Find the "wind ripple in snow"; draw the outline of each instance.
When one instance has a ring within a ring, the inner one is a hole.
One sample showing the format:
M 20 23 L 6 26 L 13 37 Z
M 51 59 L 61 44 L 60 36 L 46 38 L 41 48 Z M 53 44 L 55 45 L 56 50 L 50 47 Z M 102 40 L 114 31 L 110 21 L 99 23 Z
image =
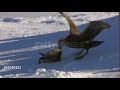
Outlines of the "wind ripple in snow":
M 11 22 L 16 23 L 21 22 L 21 19 L 13 18 L 4 18 L 0 21 L 7 22 Z
M 49 24 L 53 24 L 62 25 L 66 24 L 59 20 L 61 19 L 57 17 L 54 17 L 52 20 L 52 17 L 48 16 L 50 17 L 46 17 L 32 18 L 8 18 L 10 17 L 6 18 L 0 19 L 1 22 L 4 22 L 9 23 L 7 22 L 11 23 L 9 22 L 14 23 L 24 23 L 22 24 L 27 23 L 25 24 L 30 23 L 38 23 Z
M 41 21 L 41 23 L 48 24 L 55 24 L 64 25 L 64 23 L 62 22 L 51 19 L 49 19 L 45 21 Z

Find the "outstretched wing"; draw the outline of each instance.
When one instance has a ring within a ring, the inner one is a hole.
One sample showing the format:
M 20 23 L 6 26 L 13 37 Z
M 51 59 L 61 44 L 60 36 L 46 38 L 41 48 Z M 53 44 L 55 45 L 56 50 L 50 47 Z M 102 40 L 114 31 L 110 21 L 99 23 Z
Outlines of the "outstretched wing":
M 70 28 L 70 35 L 75 35 L 78 34 L 76 35 L 80 34 L 80 33 L 73 21 L 64 13 L 62 12 L 58 12 L 61 14 L 65 17 L 69 24 Z

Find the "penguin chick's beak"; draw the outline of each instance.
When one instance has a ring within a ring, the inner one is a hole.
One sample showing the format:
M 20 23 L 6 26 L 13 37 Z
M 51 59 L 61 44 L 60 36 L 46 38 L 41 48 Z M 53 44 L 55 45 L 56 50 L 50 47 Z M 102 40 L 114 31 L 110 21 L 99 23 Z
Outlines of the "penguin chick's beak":
M 43 63 L 44 57 L 41 57 L 39 60 L 39 64 Z

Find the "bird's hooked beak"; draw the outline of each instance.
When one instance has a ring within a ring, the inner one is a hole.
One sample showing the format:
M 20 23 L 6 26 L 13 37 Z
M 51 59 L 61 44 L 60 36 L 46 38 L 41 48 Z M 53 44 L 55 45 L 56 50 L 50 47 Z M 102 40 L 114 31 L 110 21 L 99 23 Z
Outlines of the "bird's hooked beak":
M 106 29 L 111 27 L 111 25 L 103 21 L 100 21 L 100 24 L 103 29 Z
M 102 26 L 102 27 L 106 29 L 111 27 L 111 25 L 110 25 L 106 23 L 106 24 Z

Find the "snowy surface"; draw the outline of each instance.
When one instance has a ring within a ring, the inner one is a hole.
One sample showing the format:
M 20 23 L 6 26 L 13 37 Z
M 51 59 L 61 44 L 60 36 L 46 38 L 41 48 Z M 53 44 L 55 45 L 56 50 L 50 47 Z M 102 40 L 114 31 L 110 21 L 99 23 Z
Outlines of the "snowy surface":
M 112 26 L 111 28 L 100 33 L 95 39 L 98 40 L 104 41 L 104 43 L 98 47 L 90 49 L 89 53 L 82 59 L 80 60 L 74 60 L 74 56 L 73 54 L 78 52 L 82 49 L 73 49 L 65 47 L 63 49 L 62 61 L 60 62 L 50 63 L 38 64 L 38 59 L 41 57 L 38 52 L 46 52 L 52 48 L 56 48 L 57 44 L 56 44 L 59 39 L 68 35 L 69 33 L 69 27 L 67 21 L 61 16 L 56 12 L 36 13 L 14 12 L 1 12 L 0 15 L 0 69 L 0 78 L 33 78 L 114 78 L 119 78 L 120 65 L 119 60 L 119 14 L 114 12 L 81 12 L 71 12 L 67 13 L 75 23 L 81 31 L 85 29 L 89 22 L 95 20 L 102 20 L 108 23 Z M 4 66 L 21 66 L 21 69 L 11 70 L 13 69 L 4 69 Z

